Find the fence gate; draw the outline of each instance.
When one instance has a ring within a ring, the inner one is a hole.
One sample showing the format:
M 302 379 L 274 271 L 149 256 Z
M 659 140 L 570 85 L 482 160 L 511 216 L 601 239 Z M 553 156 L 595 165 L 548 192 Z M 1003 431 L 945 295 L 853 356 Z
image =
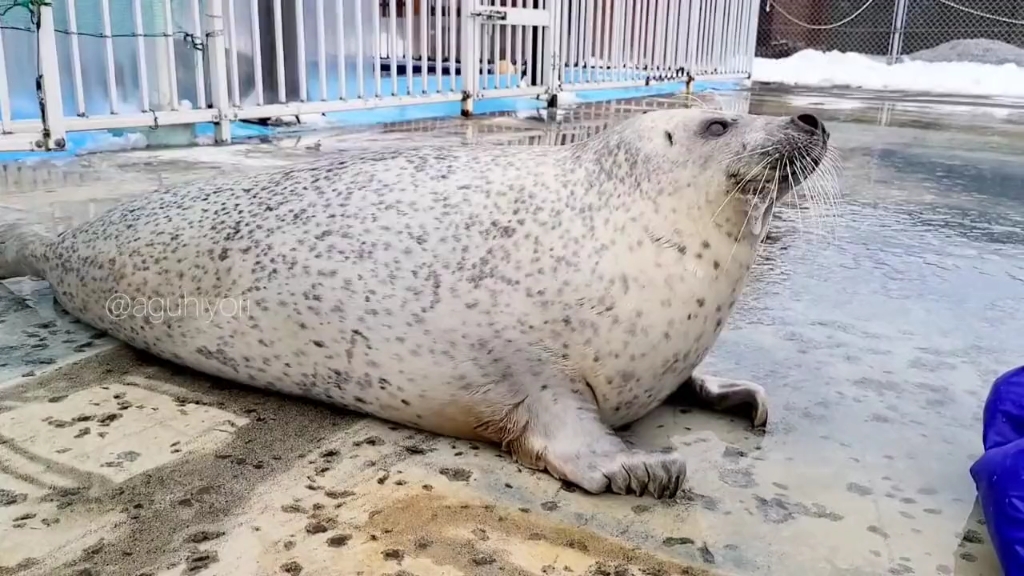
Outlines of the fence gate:
M 473 36 L 465 44 L 466 50 L 463 57 L 467 64 L 464 68 L 466 74 L 465 89 L 476 99 L 538 95 L 549 93 L 554 85 L 555 77 L 552 71 L 553 32 L 556 21 L 555 0 L 466 0 L 470 22 L 467 33 Z M 464 101 L 464 113 L 472 113 L 472 98 Z

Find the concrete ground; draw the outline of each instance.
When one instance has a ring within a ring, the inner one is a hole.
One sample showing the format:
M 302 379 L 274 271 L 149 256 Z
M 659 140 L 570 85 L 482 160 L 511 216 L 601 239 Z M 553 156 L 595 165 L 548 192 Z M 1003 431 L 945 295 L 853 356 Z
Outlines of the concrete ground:
M 1005 352 L 980 336 L 969 343 L 979 367 L 951 352 L 959 344 L 911 311 L 884 330 L 878 320 L 855 320 L 820 294 L 870 286 L 884 298 L 917 298 L 897 291 L 913 286 L 930 295 L 896 246 L 886 246 L 887 264 L 864 260 L 850 281 L 842 276 L 859 249 L 890 232 L 923 250 L 922 228 L 863 229 L 880 220 L 866 211 L 889 181 L 884 164 L 863 150 L 883 129 L 903 147 L 919 138 L 878 125 L 876 112 L 887 108 L 885 123 L 912 125 L 930 113 L 865 104 L 831 108 L 804 95 L 803 107 L 817 107 L 834 125 L 834 141 L 849 143 L 847 166 L 853 182 L 870 185 L 834 223 L 832 242 L 806 237 L 799 209 L 780 220 L 781 238 L 771 244 L 746 299 L 709 365 L 728 375 L 764 381 L 774 405 L 768 434 L 751 436 L 742 422 L 714 414 L 664 406 L 625 432 L 639 446 L 681 448 L 690 458 L 687 494 L 673 501 L 586 494 L 516 465 L 492 447 L 439 437 L 294 399 L 233 386 L 133 351 L 70 319 L 40 285 L 17 280 L 0 286 L 0 575 L 234 575 L 717 574 L 768 575 L 999 574 L 966 470 L 980 449 L 978 414 L 987 381 L 1006 365 L 987 361 Z M 566 143 L 644 107 L 683 105 L 684 99 L 655 99 L 580 109 L 550 121 L 511 116 L 320 132 L 258 144 L 94 155 L 60 166 L 8 167 L 0 184 L 0 210 L 25 210 L 59 230 L 86 221 L 113 204 L 162 184 L 288 164 L 338 147 L 395 146 L 426 138 L 457 142 Z M 968 274 L 965 257 L 980 274 L 1024 283 L 1024 251 L 1009 247 L 996 259 L 971 257 L 963 240 L 947 239 L 945 257 L 921 256 L 937 269 Z M 792 103 L 772 93 L 753 95 L 754 112 L 791 113 Z M 805 283 L 823 276 L 835 281 L 816 288 Z M 901 179 L 904 199 L 916 192 Z M 964 201 L 954 193 L 942 205 Z

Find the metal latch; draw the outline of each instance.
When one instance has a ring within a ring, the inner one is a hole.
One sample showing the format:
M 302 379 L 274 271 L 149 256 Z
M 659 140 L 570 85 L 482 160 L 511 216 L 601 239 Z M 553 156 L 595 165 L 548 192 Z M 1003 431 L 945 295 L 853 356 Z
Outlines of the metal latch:
M 508 18 L 508 12 L 501 10 L 480 10 L 478 11 L 470 12 L 470 16 L 492 22 L 499 21 L 506 21 Z

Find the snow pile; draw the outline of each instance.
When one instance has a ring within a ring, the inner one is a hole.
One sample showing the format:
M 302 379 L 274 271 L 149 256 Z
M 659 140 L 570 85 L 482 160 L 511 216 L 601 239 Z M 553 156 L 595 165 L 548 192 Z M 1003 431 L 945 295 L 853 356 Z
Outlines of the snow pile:
M 1024 67 L 1013 64 L 991 64 L 967 62 L 936 62 L 908 60 L 890 66 L 883 61 L 860 54 L 834 51 L 826 52 L 804 50 L 786 58 L 778 59 L 755 58 L 751 80 L 758 82 L 767 82 L 791 85 L 824 87 L 839 86 L 876 90 L 941 93 L 959 95 L 1024 97 Z
M 982 64 L 1014 64 L 1020 67 L 1024 67 L 1024 49 L 999 41 L 979 38 L 975 39 L 954 40 L 934 47 L 911 54 L 905 57 L 908 61 L 935 62 L 970 62 Z

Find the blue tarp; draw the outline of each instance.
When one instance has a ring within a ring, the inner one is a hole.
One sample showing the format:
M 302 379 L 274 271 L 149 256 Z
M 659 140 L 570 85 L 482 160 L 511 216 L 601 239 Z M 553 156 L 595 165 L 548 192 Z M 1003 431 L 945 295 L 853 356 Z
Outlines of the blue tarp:
M 1024 365 L 1008 372 L 996 379 L 986 401 L 983 414 L 983 441 L 985 452 L 969 470 L 975 483 L 991 540 L 1004 573 L 1009 576 L 1024 576 Z

